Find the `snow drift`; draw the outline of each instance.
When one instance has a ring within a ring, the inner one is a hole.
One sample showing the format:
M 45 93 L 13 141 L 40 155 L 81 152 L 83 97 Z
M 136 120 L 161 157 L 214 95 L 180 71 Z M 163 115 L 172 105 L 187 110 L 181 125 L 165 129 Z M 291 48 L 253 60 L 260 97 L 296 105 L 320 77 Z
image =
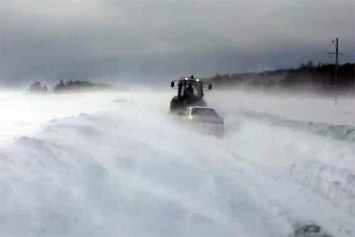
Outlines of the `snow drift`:
M 0 148 L 0 234 L 6 236 L 181 236 L 292 236 L 296 226 L 312 223 L 322 226 L 324 231 L 334 236 L 351 236 L 355 235 L 354 216 L 353 174 L 354 150 L 352 139 L 336 139 L 326 134 L 320 135 L 306 129 L 297 129 L 284 123 L 266 121 L 262 119 L 263 115 L 251 116 L 233 103 L 222 103 L 213 105 L 224 117 L 228 131 L 225 137 L 221 139 L 191 131 L 182 126 L 168 113 L 168 102 L 172 93 L 145 91 L 102 95 L 98 107 L 83 102 L 82 109 L 87 105 L 89 109 L 78 114 L 78 109 L 67 118 L 54 120 L 39 125 L 37 131 L 18 138 L 14 143 L 7 143 Z M 95 101 L 95 95 L 85 102 Z M 255 108 L 255 113 L 263 112 Z M 57 104 L 62 103 L 58 96 Z M 210 93 L 211 98 L 218 95 Z M 256 99 L 249 95 L 249 100 Z

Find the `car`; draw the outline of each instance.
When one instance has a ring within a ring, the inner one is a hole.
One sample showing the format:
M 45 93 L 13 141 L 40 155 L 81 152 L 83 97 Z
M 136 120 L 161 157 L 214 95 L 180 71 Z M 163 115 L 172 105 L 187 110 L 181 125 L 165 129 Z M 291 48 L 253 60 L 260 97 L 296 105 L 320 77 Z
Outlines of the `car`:
M 189 123 L 190 126 L 198 131 L 204 133 L 220 136 L 224 135 L 224 122 L 223 120 L 213 108 L 204 106 L 188 106 L 184 112 L 185 118 Z

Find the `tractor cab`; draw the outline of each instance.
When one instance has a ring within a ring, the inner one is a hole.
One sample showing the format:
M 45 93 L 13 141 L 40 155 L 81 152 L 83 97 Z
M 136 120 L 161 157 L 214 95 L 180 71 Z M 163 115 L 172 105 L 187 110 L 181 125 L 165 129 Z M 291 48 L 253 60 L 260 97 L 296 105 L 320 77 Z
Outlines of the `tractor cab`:
M 206 103 L 204 99 L 203 100 L 204 94 L 204 85 L 203 80 L 191 76 L 190 78 L 186 77 L 182 77 L 181 79 L 172 81 L 171 83 L 171 87 L 177 89 L 177 96 L 173 97 L 170 104 L 170 109 L 171 111 L 184 109 L 188 106 L 195 105 L 206 106 Z M 208 87 L 209 90 L 213 89 L 211 83 Z

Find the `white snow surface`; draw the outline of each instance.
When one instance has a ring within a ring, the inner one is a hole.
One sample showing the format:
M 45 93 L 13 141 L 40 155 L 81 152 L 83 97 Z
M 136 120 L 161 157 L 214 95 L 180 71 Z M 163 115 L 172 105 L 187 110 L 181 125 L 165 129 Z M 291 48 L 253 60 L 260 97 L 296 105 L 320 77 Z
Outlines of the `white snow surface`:
M 353 137 L 354 115 L 353 98 L 339 99 L 336 107 L 333 100 L 322 98 L 313 98 L 234 91 L 224 92 L 219 91 L 206 93 L 206 101 L 218 111 L 225 121 L 226 135 L 219 138 L 188 130 L 177 118 L 168 113 L 169 102 L 175 91 L 142 90 L 132 92 L 34 96 L 8 92 L 0 94 L 0 191 L 0 236 L 292 236 L 295 226 L 313 223 L 321 226 L 331 236 L 355 236 L 355 150 Z

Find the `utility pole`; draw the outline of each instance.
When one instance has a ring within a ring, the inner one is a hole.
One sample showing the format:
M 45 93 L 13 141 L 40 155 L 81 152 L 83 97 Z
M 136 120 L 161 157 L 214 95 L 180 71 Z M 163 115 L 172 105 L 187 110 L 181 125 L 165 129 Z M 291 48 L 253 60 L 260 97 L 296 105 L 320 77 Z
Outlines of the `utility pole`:
M 335 84 L 338 84 L 338 75 L 339 59 L 339 55 L 343 56 L 343 54 L 341 53 L 339 53 L 339 41 L 337 37 L 336 40 L 333 40 L 332 43 L 335 44 L 335 48 L 336 50 L 334 54 L 334 52 L 331 52 L 328 54 L 333 55 L 335 54 Z
M 343 56 L 343 54 L 341 53 L 339 53 L 339 41 L 337 37 L 336 40 L 332 40 L 332 43 L 335 44 L 335 53 L 334 52 L 331 52 L 328 54 L 332 55 L 336 54 L 335 55 L 335 87 L 337 87 L 337 85 L 339 85 L 338 79 L 338 75 L 339 59 L 339 55 Z M 336 94 L 334 104 L 337 105 L 337 91 L 339 88 L 335 88 L 336 92 Z

